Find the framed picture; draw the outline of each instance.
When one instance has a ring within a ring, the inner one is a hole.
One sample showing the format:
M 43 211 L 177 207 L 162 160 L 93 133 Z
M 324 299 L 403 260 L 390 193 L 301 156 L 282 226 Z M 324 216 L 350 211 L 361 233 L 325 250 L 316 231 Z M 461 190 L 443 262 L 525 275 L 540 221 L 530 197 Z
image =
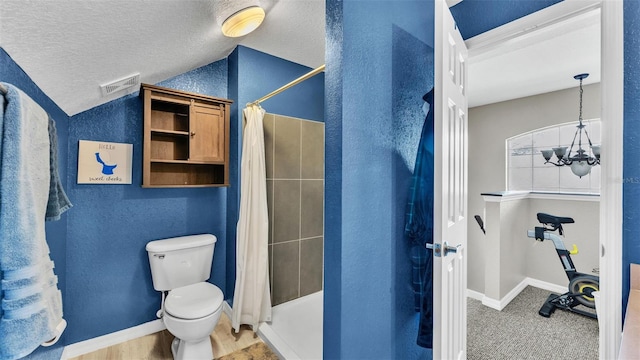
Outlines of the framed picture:
M 132 161 L 133 145 L 124 143 L 101 142 L 97 141 L 79 140 L 78 165 L 78 169 L 77 184 L 131 184 L 132 180 Z

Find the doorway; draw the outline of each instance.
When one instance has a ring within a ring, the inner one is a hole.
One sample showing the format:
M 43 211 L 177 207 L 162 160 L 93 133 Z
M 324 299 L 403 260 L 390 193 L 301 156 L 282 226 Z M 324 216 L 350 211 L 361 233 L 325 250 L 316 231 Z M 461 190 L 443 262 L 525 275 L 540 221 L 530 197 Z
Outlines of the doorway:
M 607 120 L 604 128 L 602 142 L 611 151 L 603 161 L 609 163 L 601 167 L 603 178 L 601 187 L 599 243 L 597 251 L 600 253 L 601 289 L 607 298 L 602 307 L 604 311 L 600 334 L 600 358 L 615 357 L 620 335 L 621 322 L 620 321 L 621 273 L 614 264 L 619 263 L 621 244 L 621 229 L 619 224 L 611 214 L 620 218 L 622 211 L 621 200 L 621 185 L 615 183 L 615 179 L 620 179 L 622 166 L 620 161 L 622 130 L 621 100 L 622 88 L 621 82 L 622 68 L 621 63 L 612 58 L 622 58 L 621 25 L 615 23 L 615 18 L 622 19 L 621 5 L 596 2 L 563 2 L 554 6 L 558 12 L 553 16 L 545 14 L 546 18 L 538 18 L 533 27 L 524 27 L 520 29 L 530 29 L 537 28 L 536 31 L 523 31 L 513 27 L 507 32 L 485 36 L 481 39 L 469 39 L 467 43 L 470 51 L 470 64 L 479 57 L 489 57 L 501 52 L 500 47 L 507 43 L 512 45 L 516 39 L 529 41 L 539 34 L 539 30 L 555 23 L 566 26 L 576 26 L 581 16 L 590 11 L 602 11 L 602 35 L 602 77 L 606 80 L 601 83 L 602 99 L 602 118 Z M 473 254 L 474 237 L 469 235 L 469 252 Z M 469 234 L 479 231 L 475 224 L 469 224 Z M 607 248 L 607 257 L 603 256 L 602 251 Z M 471 205 L 469 214 L 473 215 Z M 493 158 L 489 161 L 500 160 Z M 470 267 L 470 274 L 474 273 Z

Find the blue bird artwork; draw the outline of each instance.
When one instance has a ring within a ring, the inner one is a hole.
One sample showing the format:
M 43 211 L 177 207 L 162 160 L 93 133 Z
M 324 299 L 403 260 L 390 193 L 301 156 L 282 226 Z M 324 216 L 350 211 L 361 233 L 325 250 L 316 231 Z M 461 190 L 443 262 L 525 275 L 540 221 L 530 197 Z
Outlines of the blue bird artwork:
M 101 164 L 102 166 L 102 174 L 107 175 L 113 175 L 113 171 L 117 166 L 117 164 L 109 165 L 108 165 L 101 159 L 100 154 L 101 153 L 97 152 L 95 153 L 97 162 Z

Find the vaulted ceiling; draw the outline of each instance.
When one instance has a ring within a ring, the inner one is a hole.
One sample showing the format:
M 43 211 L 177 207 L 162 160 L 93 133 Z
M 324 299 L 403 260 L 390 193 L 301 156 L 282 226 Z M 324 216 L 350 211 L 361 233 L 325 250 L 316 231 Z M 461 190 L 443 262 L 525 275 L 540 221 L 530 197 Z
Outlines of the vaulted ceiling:
M 310 67 L 316 67 L 324 63 L 324 24 L 325 4 L 323 0 L 298 1 L 294 0 L 259 0 L 267 14 L 262 26 L 248 36 L 232 39 L 221 34 L 221 15 L 236 1 L 216 0 L 104 0 L 96 1 L 74 0 L 3 0 L 0 4 L 0 45 L 23 69 L 41 89 L 70 116 L 122 96 L 122 92 L 103 96 L 99 86 L 138 73 L 142 83 L 155 83 L 224 58 L 239 44 Z
M 232 39 L 223 36 L 220 29 L 221 17 L 235 1 L 219 0 L 2 0 L 0 4 L 0 45 L 23 69 L 43 91 L 67 113 L 73 115 L 122 96 L 123 92 L 103 96 L 99 86 L 138 73 L 142 83 L 155 83 L 227 57 L 238 44 L 314 68 L 324 63 L 325 41 L 325 0 L 246 0 L 260 3 L 267 13 L 264 23 L 254 32 L 244 37 Z M 454 0 L 449 3 L 458 3 L 452 9 L 462 31 L 470 28 L 467 41 L 472 55 L 469 71 L 469 104 L 473 106 L 577 86 L 572 76 L 581 72 L 592 72 L 586 84 L 599 81 L 599 15 L 582 15 L 581 21 L 541 27 L 545 31 L 535 31 L 517 41 L 508 41 L 498 50 L 481 50 L 483 32 L 542 8 L 562 6 L 557 0 L 529 1 L 532 5 L 522 10 L 524 1 L 503 2 L 516 7 L 511 11 L 504 10 L 502 14 L 480 14 L 486 2 L 502 0 L 465 0 L 459 3 Z M 500 18 L 498 23 L 480 22 L 478 18 Z

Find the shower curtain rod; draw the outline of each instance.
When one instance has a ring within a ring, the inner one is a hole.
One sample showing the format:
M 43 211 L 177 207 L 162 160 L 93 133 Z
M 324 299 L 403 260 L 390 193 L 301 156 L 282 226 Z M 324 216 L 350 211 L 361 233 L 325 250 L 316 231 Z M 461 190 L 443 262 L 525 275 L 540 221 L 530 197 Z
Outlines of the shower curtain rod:
M 6 95 L 8 91 L 6 87 L 2 84 L 0 84 L 0 92 L 2 95 Z
M 324 64 L 304 75 L 277 89 L 255 101 L 248 104 L 258 104 L 286 90 L 312 77 L 325 70 L 325 64 Z

